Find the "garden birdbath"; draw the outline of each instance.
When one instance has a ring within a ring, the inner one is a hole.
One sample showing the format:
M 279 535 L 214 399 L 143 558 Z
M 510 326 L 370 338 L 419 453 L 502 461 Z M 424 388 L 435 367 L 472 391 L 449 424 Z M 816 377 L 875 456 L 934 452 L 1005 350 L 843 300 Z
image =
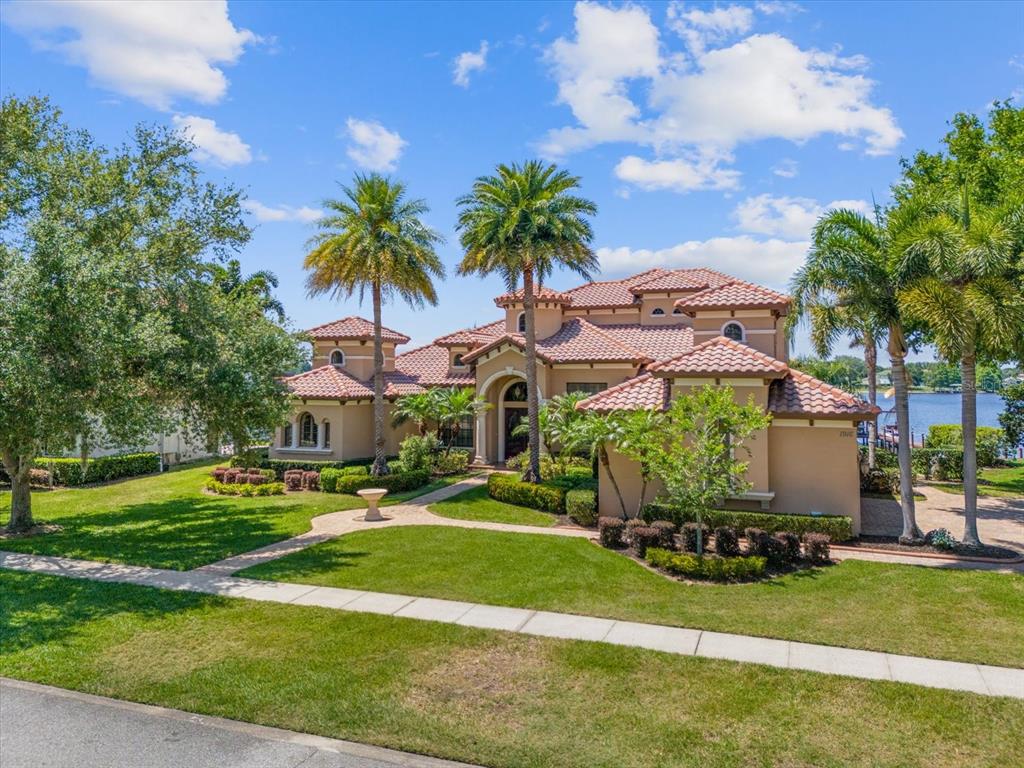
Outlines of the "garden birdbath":
M 381 514 L 379 508 L 379 502 L 387 493 L 387 489 L 372 488 L 359 490 L 356 492 L 360 497 L 367 501 L 368 507 L 363 521 L 370 522 L 382 521 L 386 519 Z

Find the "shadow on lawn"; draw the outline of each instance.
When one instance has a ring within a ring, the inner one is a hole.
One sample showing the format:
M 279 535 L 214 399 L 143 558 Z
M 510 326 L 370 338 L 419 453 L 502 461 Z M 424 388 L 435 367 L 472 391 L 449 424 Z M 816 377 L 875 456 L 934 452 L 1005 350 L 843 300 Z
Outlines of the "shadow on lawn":
M 5 655 L 12 654 L 49 642 L 65 642 L 73 638 L 84 624 L 120 615 L 128 615 L 151 618 L 200 607 L 222 599 L 194 593 L 166 591 L 131 585 L 102 583 L 76 579 L 6 571 L 0 573 L 0 592 L 3 596 L 0 614 L 0 663 Z

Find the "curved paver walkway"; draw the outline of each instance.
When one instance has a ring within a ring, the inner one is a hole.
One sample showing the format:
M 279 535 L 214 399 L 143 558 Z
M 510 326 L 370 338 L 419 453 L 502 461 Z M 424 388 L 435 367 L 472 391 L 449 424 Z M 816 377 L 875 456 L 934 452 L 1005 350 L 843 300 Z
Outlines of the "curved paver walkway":
M 1024 699 L 1024 669 L 989 666 L 667 626 L 413 596 L 239 578 L 208 571 L 174 571 L 0 551 L 0 568 L 36 573 L 213 594 L 220 596 L 379 614 L 548 637 L 608 643 L 683 655 L 722 659 L 866 679 L 894 681 L 937 688 Z

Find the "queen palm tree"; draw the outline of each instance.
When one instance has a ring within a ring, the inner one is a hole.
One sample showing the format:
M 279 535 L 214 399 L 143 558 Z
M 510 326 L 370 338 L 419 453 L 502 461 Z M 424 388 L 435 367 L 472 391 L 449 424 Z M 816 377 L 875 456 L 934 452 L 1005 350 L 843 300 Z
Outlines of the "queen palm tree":
M 976 371 L 978 356 L 987 359 L 1007 358 L 1024 346 L 1024 283 L 1017 260 L 1024 215 L 1024 206 L 1018 205 L 1005 210 L 983 209 L 972 212 L 965 187 L 959 204 L 947 204 L 908 232 L 902 241 L 903 257 L 900 267 L 906 274 L 909 285 L 900 298 L 904 314 L 920 321 L 928 328 L 942 357 L 950 363 L 959 362 L 961 370 L 961 416 L 964 458 L 963 465 L 965 504 L 964 543 L 980 545 L 977 527 L 977 400 Z
M 465 255 L 458 269 L 460 274 L 501 275 L 510 291 L 516 291 L 521 279 L 525 317 L 526 371 L 530 462 L 523 479 L 530 482 L 540 482 L 540 450 L 539 409 L 536 366 L 536 341 L 534 315 L 535 291 L 557 266 L 566 268 L 588 279 L 598 268 L 596 256 L 590 246 L 593 233 L 587 217 L 596 214 L 595 203 L 572 193 L 580 186 L 580 178 L 536 160 L 521 164 L 499 165 L 494 174 L 477 178 L 470 192 L 457 200 L 460 209 L 457 226 Z
M 243 278 L 239 260 L 231 259 L 224 265 L 213 263 L 208 265 L 213 284 L 226 296 L 230 298 L 245 296 L 255 297 L 264 312 L 274 316 L 280 322 L 284 322 L 285 316 L 283 305 L 273 294 L 279 283 L 278 279 L 274 273 L 267 270 L 261 270 Z
M 377 174 L 357 175 L 351 187 L 343 186 L 344 199 L 326 199 L 323 204 L 328 213 L 316 222 L 319 231 L 309 242 L 304 266 L 309 272 L 306 283 L 309 296 L 328 294 L 334 297 L 350 297 L 358 291 L 360 302 L 368 290 L 372 298 L 374 334 L 374 431 L 375 453 L 371 473 L 376 476 L 386 474 L 384 396 L 384 367 L 381 314 L 383 302 L 397 296 L 413 307 L 438 303 L 433 278 L 443 278 L 444 268 L 434 248 L 444 239 L 422 222 L 421 217 L 430 210 L 422 199 L 407 200 L 405 184 Z
M 445 444 L 445 453 L 449 454 L 460 431 L 461 422 L 466 419 L 475 419 L 477 415 L 491 407 L 485 398 L 478 396 L 473 387 L 450 387 L 433 390 L 436 413 L 436 419 Z
M 844 209 L 829 211 L 817 223 L 807 261 L 794 276 L 791 286 L 794 303 L 791 324 L 802 318 L 810 319 L 815 345 L 826 355 L 835 340 L 845 332 L 863 332 L 864 328 L 884 329 L 891 363 L 898 431 L 898 455 L 900 471 L 900 491 L 903 520 L 902 542 L 920 541 L 921 533 L 916 521 L 912 482 L 908 389 L 905 360 L 908 350 L 906 328 L 899 301 L 901 284 L 895 242 L 922 214 L 916 205 L 908 203 L 886 212 L 876 211 L 875 222 L 855 211 Z

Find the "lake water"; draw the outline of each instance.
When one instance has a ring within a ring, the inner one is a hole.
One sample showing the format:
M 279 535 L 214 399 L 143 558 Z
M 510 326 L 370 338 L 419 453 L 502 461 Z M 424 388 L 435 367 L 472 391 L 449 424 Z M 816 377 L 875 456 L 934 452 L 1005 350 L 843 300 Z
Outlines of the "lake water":
M 959 393 L 909 393 L 909 417 L 915 443 L 920 443 L 922 435 L 926 435 L 931 424 L 959 424 L 961 412 L 961 397 Z M 977 425 L 999 427 L 998 416 L 1003 408 L 1003 398 L 995 393 L 977 393 Z M 877 404 L 884 412 L 878 416 L 879 427 L 896 424 L 895 414 L 892 410 L 894 406 L 894 398 L 884 398 L 879 395 Z

